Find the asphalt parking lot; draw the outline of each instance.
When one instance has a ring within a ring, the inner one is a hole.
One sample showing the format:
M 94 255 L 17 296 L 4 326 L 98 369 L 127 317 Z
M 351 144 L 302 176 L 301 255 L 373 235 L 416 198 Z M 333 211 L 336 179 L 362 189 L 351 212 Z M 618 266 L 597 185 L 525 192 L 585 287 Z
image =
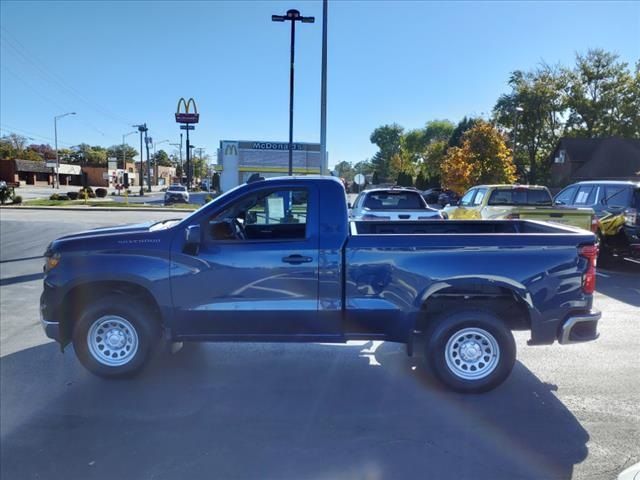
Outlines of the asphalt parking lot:
M 93 227 L 166 218 L 166 212 L 85 212 L 2 209 L 0 215 L 0 465 L 2 478 L 161 479 L 237 478 L 260 479 L 400 479 L 404 478 L 465 479 L 609 479 L 640 459 L 640 365 L 638 353 L 640 333 L 640 265 L 630 262 L 599 272 L 596 304 L 603 312 L 598 342 L 570 346 L 526 347 L 527 334 L 517 334 L 518 362 L 510 378 L 499 388 L 484 395 L 466 396 L 446 392 L 421 368 L 419 358 L 407 358 L 403 345 L 375 342 L 352 342 L 346 345 L 304 344 L 190 344 L 177 354 L 162 353 L 142 375 L 132 380 L 108 381 L 94 377 L 79 365 L 70 347 L 64 353 L 41 332 L 37 304 L 41 288 L 43 252 L 48 242 L 60 235 Z M 168 213 L 174 218 L 185 212 Z

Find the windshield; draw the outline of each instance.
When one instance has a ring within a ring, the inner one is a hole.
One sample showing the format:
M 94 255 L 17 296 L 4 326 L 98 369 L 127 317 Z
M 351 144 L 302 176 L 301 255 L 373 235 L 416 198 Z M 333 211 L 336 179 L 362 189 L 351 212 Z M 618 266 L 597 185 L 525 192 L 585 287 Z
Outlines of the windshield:
M 543 206 L 548 206 L 552 205 L 552 199 L 548 190 L 544 189 L 529 189 L 515 188 L 513 189 L 498 189 L 493 191 L 489 200 L 488 205 L 514 205 Z
M 368 194 L 363 207 L 372 210 L 411 210 L 426 209 L 426 204 L 421 195 L 417 192 L 400 191 L 400 192 L 389 191 L 383 192 L 373 192 Z
M 173 191 L 178 192 L 185 192 L 187 191 L 185 186 L 172 186 L 167 190 L 171 192 Z

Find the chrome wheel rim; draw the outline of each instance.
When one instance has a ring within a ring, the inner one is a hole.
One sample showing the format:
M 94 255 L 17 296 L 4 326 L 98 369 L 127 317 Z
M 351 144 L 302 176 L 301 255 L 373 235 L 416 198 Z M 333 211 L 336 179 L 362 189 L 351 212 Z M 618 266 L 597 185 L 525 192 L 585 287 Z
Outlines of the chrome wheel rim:
M 447 366 L 454 375 L 464 380 L 477 380 L 485 378 L 495 370 L 500 358 L 500 349 L 494 336 L 481 328 L 472 327 L 460 330 L 453 334 L 448 340 L 445 351 L 445 355 Z
M 122 317 L 114 315 L 109 315 L 98 318 L 91 326 L 87 335 L 87 341 L 90 352 L 94 359 L 100 363 L 107 366 L 114 367 L 123 365 L 129 362 L 134 357 L 137 352 L 139 344 L 138 336 L 136 330 L 129 321 Z

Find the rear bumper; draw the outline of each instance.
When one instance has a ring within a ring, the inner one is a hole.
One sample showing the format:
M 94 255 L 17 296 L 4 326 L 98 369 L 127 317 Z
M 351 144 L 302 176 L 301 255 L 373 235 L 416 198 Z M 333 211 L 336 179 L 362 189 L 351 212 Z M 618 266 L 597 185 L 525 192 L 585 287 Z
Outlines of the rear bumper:
M 597 329 L 597 324 L 601 317 L 601 312 L 597 310 L 588 311 L 590 312 L 569 316 L 564 322 L 558 334 L 558 340 L 560 344 L 569 344 L 586 342 L 596 340 L 599 336 Z

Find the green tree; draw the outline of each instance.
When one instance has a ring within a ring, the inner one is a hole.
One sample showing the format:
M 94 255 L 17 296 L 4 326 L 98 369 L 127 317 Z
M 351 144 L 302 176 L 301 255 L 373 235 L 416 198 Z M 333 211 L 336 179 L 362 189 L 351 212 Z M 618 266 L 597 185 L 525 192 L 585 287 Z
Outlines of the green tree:
M 122 167 L 123 151 L 124 155 L 125 161 L 130 163 L 134 162 L 134 158 L 138 155 L 138 151 L 134 148 L 126 144 L 124 145 L 124 149 L 122 144 L 110 146 L 107 150 L 107 156 L 113 158 L 117 158 L 118 164 Z
M 173 166 L 173 165 L 167 153 L 163 150 L 158 150 L 153 157 L 153 163 L 154 161 L 157 165 L 162 166 L 168 167 Z
M 478 119 L 473 118 L 465 116 L 455 127 L 452 132 L 448 141 L 448 147 L 460 147 L 462 143 L 462 137 L 466 131 L 470 129 L 474 126 Z
M 343 178 L 349 182 L 353 181 L 354 173 L 353 167 L 350 162 L 345 161 L 341 161 L 335 165 L 334 169 L 338 177 Z
M 380 183 L 379 177 L 377 171 L 373 171 L 372 180 L 372 184 L 375 185 L 379 185 Z
M 569 80 L 567 105 L 569 109 L 569 117 L 567 121 L 567 127 L 573 134 L 590 138 L 599 136 L 634 135 L 633 124 L 637 125 L 638 110 L 629 107 L 638 101 L 633 96 L 634 78 L 628 68 L 628 64 L 620 61 L 618 55 L 599 49 L 591 49 L 585 55 L 577 54 L 575 67 L 568 71 Z
M 508 83 L 513 88 L 511 93 L 500 96 L 494 108 L 494 117 L 499 124 L 510 131 L 510 145 L 514 162 L 517 168 L 517 174 L 522 180 L 531 183 L 546 181 L 551 165 L 543 163 L 563 133 L 564 125 L 562 120 L 565 109 L 566 99 L 564 92 L 568 81 L 567 75 L 559 69 L 543 65 L 529 72 L 514 71 Z M 515 156 L 513 151 L 515 137 L 517 141 Z
M 426 140 L 427 144 L 436 141 L 448 141 L 451 137 L 455 129 L 455 125 L 451 121 L 447 120 L 434 120 L 427 123 L 424 130 L 424 136 Z
M 370 138 L 371 143 L 375 144 L 379 149 L 373 157 L 371 161 L 378 175 L 383 182 L 395 177 L 394 176 L 391 167 L 392 158 L 400 153 L 401 147 L 401 140 L 403 136 L 404 129 L 400 126 L 394 123 L 381 126 L 375 129 Z

